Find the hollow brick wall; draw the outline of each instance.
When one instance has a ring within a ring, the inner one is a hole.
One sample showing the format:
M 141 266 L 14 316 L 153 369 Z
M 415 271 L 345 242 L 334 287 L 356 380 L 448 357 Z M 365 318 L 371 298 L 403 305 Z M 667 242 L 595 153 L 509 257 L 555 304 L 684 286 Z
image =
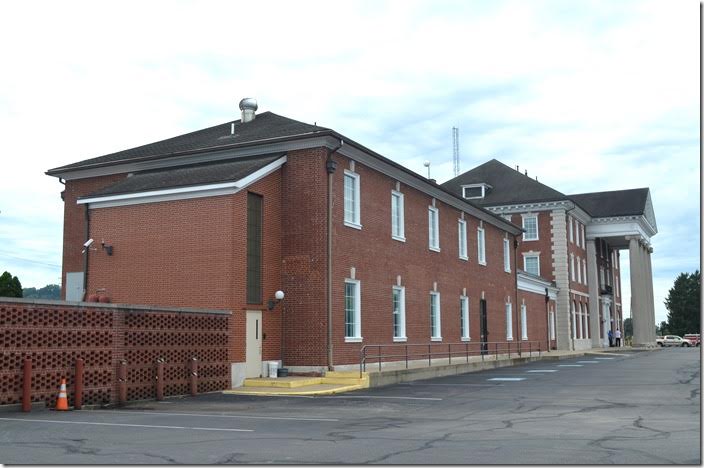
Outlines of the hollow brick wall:
M 203 312 L 193 313 L 119 306 L 104 306 L 88 303 L 79 304 L 57 301 L 28 303 L 0 297 L 0 343 L 2 355 L 0 370 L 0 405 L 21 403 L 23 361 L 27 356 L 32 358 L 32 402 L 44 401 L 47 406 L 54 405 L 61 377 L 67 378 L 69 404 L 73 404 L 74 367 L 76 358 L 83 358 L 85 363 L 84 386 L 84 404 L 115 403 L 117 396 L 117 367 L 122 360 L 126 361 L 128 374 L 127 378 L 128 400 L 149 399 L 155 396 L 155 361 L 164 358 L 165 396 L 189 393 L 189 378 L 187 363 L 194 357 L 198 358 L 199 370 L 198 392 L 222 390 L 230 386 L 230 369 L 227 351 L 228 327 L 228 314 Z

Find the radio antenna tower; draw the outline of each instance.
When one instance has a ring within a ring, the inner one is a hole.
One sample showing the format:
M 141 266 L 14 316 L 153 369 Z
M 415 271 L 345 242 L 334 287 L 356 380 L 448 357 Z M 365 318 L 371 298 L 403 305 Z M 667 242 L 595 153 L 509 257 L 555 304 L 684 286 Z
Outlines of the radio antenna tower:
M 452 128 L 453 140 L 453 164 L 454 176 L 457 177 L 460 173 L 459 145 L 459 130 L 456 126 Z

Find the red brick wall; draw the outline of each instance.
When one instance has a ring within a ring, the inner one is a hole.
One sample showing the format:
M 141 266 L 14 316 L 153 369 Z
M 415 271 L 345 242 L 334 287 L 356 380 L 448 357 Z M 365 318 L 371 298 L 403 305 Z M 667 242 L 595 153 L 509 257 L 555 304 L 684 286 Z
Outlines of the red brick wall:
M 536 211 L 531 213 L 537 214 L 538 218 L 538 240 L 524 241 L 521 234 L 517 238 L 519 242 L 517 263 L 519 269 L 524 270 L 524 258 L 523 254 L 531 251 L 536 252 L 540 252 L 540 276 L 550 281 L 556 281 L 553 272 L 552 260 L 551 221 L 550 211 Z M 522 217 L 520 213 L 515 213 L 511 215 L 510 221 L 518 226 L 522 226 Z
M 62 278 L 62 300 L 66 295 L 66 272 L 83 272 L 83 245 L 86 240 L 85 233 L 85 205 L 78 205 L 76 202 L 79 197 L 88 195 L 125 177 L 125 173 L 116 175 L 66 181 L 64 193 L 64 222 L 63 245 Z
M 148 310 L 127 305 L 117 306 L 86 303 L 80 306 L 66 304 L 60 301 L 33 301 L 4 298 L 0 303 L 0 341 L 3 345 L 0 373 L 0 404 L 12 404 L 21 402 L 23 362 L 26 356 L 32 358 L 32 401 L 45 401 L 47 406 L 54 405 L 61 377 L 67 378 L 69 404 L 73 404 L 75 364 L 77 358 L 85 359 L 84 404 L 102 404 L 116 401 L 118 389 L 116 368 L 123 359 L 127 364 L 127 395 L 129 400 L 154 398 L 155 361 L 164 358 L 164 396 L 189 393 L 188 362 L 194 357 L 198 358 L 199 372 L 198 392 L 227 389 L 230 384 L 230 370 L 227 354 L 228 314 L 208 313 L 190 313 L 153 309 Z
M 505 341 L 505 319 L 504 306 L 507 295 L 515 304 L 515 275 L 503 271 L 503 231 L 485 223 L 486 252 L 487 266 L 477 264 L 477 234 L 478 220 L 466 214 L 468 241 L 468 261 L 458 259 L 458 226 L 459 210 L 438 201 L 440 232 L 440 253 L 428 249 L 428 208 L 432 200 L 430 196 L 402 184 L 400 192 L 404 193 L 406 243 L 391 239 L 391 190 L 395 188 L 395 180 L 356 162 L 355 170 L 360 176 L 361 198 L 361 231 L 343 225 L 343 170 L 349 168 L 349 159 L 336 156 L 339 165 L 335 174 L 334 203 L 333 345 L 336 365 L 358 362 L 360 348 L 366 344 L 391 344 L 393 339 L 391 294 L 397 275 L 401 276 L 406 296 L 406 332 L 409 343 L 426 343 L 430 341 L 429 295 L 435 281 L 441 296 L 441 326 L 443 343 L 460 342 L 459 296 L 466 287 L 470 302 L 470 334 L 473 341 L 479 341 L 479 303 L 483 290 L 487 301 L 489 341 Z M 363 343 L 344 343 L 344 279 L 349 278 L 351 266 L 356 268 L 356 277 L 361 283 L 361 306 Z

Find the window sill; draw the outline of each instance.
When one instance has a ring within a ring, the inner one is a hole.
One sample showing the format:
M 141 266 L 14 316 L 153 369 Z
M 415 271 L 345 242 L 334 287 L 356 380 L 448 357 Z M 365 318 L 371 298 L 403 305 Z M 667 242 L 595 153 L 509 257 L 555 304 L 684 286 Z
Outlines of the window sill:
M 539 239 L 540 238 L 529 239 L 523 238 L 524 243 L 526 241 L 538 241 Z
M 362 225 L 360 224 L 347 221 L 343 221 L 345 226 L 360 230 L 362 229 Z
M 522 337 L 522 341 L 527 341 L 528 339 L 528 337 Z
M 345 337 L 345 343 L 360 343 L 364 340 L 363 339 L 362 337 Z
M 468 261 L 468 256 L 459 256 L 459 259 L 464 261 Z
M 486 261 L 482 262 L 483 261 L 478 261 L 478 264 L 482 266 L 487 266 L 487 265 Z
M 506 341 L 513 341 L 513 337 L 508 337 L 507 336 Z
M 407 342 L 407 337 L 394 337 L 393 340 L 393 342 Z
M 436 342 L 440 342 L 442 341 L 442 337 L 431 337 L 431 341 Z
M 404 237 L 396 236 L 392 235 L 392 239 L 398 241 L 402 242 L 406 242 L 406 238 Z
M 510 275 L 511 271 L 510 269 L 508 270 L 504 269 L 506 270 L 504 270 L 505 273 L 509 273 Z
M 429 250 L 437 252 L 439 252 L 442 250 L 438 247 L 435 247 L 429 246 Z
M 469 337 L 461 337 L 461 341 L 463 342 L 467 342 L 471 341 L 471 338 Z

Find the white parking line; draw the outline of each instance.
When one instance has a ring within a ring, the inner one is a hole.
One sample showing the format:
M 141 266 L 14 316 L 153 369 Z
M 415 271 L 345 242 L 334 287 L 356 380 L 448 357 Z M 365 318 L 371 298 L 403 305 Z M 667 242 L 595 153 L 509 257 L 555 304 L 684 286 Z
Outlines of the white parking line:
M 355 396 L 342 395 L 338 396 L 327 396 L 315 397 L 318 398 L 333 398 L 337 399 L 341 398 L 368 399 L 395 399 L 418 400 L 442 401 L 442 398 L 422 397 L 407 397 L 385 396 L 375 396 L 359 395 Z
M 576 361 L 579 363 L 599 363 L 599 361 L 593 360 L 590 360 L 586 361 Z
M 597 357 L 593 359 L 597 360 L 611 360 L 615 358 L 612 357 Z
M 530 373 L 551 373 L 556 372 L 558 371 L 553 369 L 551 370 L 546 369 L 543 369 L 539 370 L 529 370 L 525 372 Z
M 495 387 L 498 385 L 490 384 L 481 384 L 459 383 L 451 383 L 453 384 L 447 383 L 448 384 L 440 383 L 404 383 L 399 385 L 412 386 L 466 386 L 489 387 Z
M 495 378 L 490 378 L 486 380 L 493 381 L 519 381 L 526 380 L 525 378 L 521 377 L 499 377 Z
M 560 367 L 583 367 L 583 365 L 579 364 L 561 364 L 557 366 Z
M 306 421 L 325 422 L 338 422 L 340 419 L 328 418 L 305 418 L 283 417 L 258 416 L 242 415 L 205 414 L 197 413 L 175 413 L 156 411 L 147 412 L 145 411 L 123 410 L 93 410 L 93 412 L 103 412 L 119 414 L 121 413 L 138 414 L 147 414 L 151 416 L 161 415 L 174 416 L 199 416 L 213 418 L 228 418 L 251 419 L 276 420 Z
M 254 432 L 253 430 L 247 429 L 217 428 L 198 427 L 176 426 L 148 425 L 129 424 L 117 423 L 92 422 L 82 421 L 59 421 L 55 420 L 33 419 L 11 418 L 0 418 L 0 420 L 12 421 L 29 422 L 55 423 L 58 424 L 74 424 L 93 425 L 106 426 L 131 427 L 165 429 L 193 430 L 202 431 L 214 431 L 237 432 Z

